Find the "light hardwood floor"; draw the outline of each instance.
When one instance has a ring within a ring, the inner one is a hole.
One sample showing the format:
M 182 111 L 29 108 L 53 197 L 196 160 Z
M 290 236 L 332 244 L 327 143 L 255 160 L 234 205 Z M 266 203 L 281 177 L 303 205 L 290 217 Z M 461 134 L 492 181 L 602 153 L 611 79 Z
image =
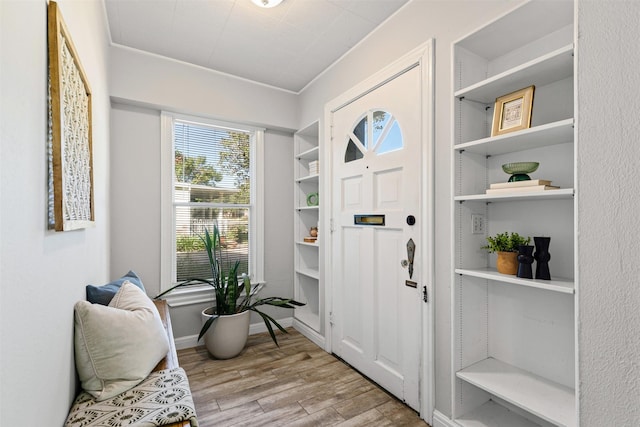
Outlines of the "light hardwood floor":
M 429 427 L 415 412 L 335 357 L 325 352 L 294 329 L 288 328 L 289 334 L 277 333 L 280 349 L 274 345 L 267 333 L 250 336 L 247 346 L 241 355 L 231 360 L 216 360 L 211 358 L 204 347 L 200 347 L 178 351 L 179 362 L 188 374 L 200 427 L 245 426 L 413 426 Z

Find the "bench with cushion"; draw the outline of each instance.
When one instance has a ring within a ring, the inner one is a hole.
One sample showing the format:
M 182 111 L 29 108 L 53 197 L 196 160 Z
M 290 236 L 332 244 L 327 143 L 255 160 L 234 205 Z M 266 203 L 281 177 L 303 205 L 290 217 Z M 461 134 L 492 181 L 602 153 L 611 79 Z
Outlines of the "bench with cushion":
M 163 301 L 152 301 L 132 283 L 123 283 L 108 307 L 83 301 L 76 304 L 76 363 L 84 391 L 75 399 L 64 426 L 85 427 L 112 426 L 116 425 L 192 427 L 198 426 L 195 410 L 186 373 L 179 367 L 167 304 Z M 143 376 L 139 372 L 150 372 Z M 160 357 L 153 358 L 160 351 Z

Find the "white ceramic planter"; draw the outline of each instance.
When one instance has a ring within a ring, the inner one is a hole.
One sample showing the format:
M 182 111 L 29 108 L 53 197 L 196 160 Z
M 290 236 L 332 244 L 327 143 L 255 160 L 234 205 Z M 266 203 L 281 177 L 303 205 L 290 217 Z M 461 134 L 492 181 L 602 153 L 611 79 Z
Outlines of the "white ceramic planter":
M 224 315 L 215 320 L 204 336 L 205 345 L 210 354 L 217 359 L 227 359 L 232 358 L 241 353 L 245 346 L 249 335 L 250 319 L 250 311 L 244 311 L 244 312 L 232 315 Z M 210 316 L 214 309 L 211 307 L 202 311 L 201 315 L 203 325 Z

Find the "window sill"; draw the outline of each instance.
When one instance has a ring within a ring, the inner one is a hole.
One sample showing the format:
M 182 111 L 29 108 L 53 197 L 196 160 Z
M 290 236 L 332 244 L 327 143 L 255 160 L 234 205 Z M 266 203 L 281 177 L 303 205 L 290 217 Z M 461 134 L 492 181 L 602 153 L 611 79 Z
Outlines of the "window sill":
M 214 292 L 212 287 L 207 285 L 203 285 L 199 286 L 193 286 L 188 288 L 178 289 L 161 298 L 166 300 L 169 307 L 178 307 L 206 303 L 215 304 Z M 259 287 L 259 291 L 266 286 L 266 282 L 262 281 L 252 282 L 252 289 Z

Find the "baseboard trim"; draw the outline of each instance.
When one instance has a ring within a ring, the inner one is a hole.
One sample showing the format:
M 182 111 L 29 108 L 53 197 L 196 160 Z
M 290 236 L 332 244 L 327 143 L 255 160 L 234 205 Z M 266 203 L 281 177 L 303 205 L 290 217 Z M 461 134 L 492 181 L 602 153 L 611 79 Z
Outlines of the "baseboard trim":
M 326 351 L 326 344 L 325 337 L 321 335 L 316 331 L 297 319 L 293 319 L 293 327 L 299 332 L 307 338 Z
M 433 415 L 433 426 L 431 427 L 455 427 L 458 425 L 453 422 L 453 421 L 437 410 L 434 410 Z
M 199 345 L 204 345 L 202 341 L 198 344 L 198 334 L 193 335 L 178 337 L 174 339 L 177 351 L 178 350 L 196 347 Z M 255 323 L 250 325 L 249 335 L 252 335 L 260 333 L 267 332 L 267 329 L 263 321 L 259 323 Z M 285 328 L 293 326 L 293 317 L 290 317 L 282 319 L 277 319 L 278 323 Z

